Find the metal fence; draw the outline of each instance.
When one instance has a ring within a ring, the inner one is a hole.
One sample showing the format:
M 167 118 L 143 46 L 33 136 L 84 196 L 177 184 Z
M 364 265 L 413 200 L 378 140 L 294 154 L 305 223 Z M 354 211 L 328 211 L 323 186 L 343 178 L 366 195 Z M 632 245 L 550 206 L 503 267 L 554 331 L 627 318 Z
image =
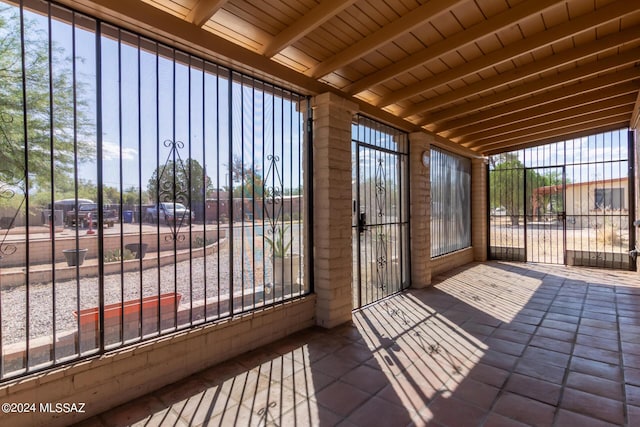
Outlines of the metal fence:
M 629 232 L 633 214 L 633 166 L 629 163 L 633 156 L 633 138 L 628 130 L 623 129 L 497 155 L 490 157 L 489 185 L 490 209 L 490 256 L 496 259 L 628 269 L 636 268 L 629 252 L 634 246 L 635 234 Z
M 19 3 L 0 3 L 0 211 L 4 215 L 0 220 L 0 379 L 10 378 L 282 301 L 311 292 L 304 261 L 307 213 L 304 200 L 305 174 L 308 170 L 301 96 L 49 2 L 30 0 Z

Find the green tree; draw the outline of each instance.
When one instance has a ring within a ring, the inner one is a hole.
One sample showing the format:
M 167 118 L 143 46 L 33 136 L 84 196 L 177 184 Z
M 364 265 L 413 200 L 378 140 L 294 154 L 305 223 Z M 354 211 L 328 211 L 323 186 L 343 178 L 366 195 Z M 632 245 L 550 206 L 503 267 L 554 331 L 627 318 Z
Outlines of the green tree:
M 233 183 L 239 183 L 239 185 L 233 187 L 233 197 L 258 198 L 262 198 L 265 194 L 264 182 L 262 176 L 251 167 L 244 165 L 241 158 L 237 157 L 234 157 L 231 167 L 231 175 Z M 230 190 L 226 186 L 225 191 Z
M 35 20 L 24 19 L 24 69 L 22 53 L 20 14 L 15 6 L 0 6 L 0 148 L 0 185 L 10 186 L 22 193 L 33 189 L 58 196 L 57 189 L 65 190 L 74 186 L 74 165 L 76 153 L 79 162 L 92 157 L 91 144 L 81 139 L 88 125 L 86 101 L 82 94 L 82 84 L 74 84 L 71 66 L 72 60 L 62 47 L 53 42 L 50 49 L 48 33 L 39 28 Z M 25 188 L 25 178 L 28 172 L 30 189 Z M 52 169 L 56 188 L 51 188 Z
M 211 179 L 206 175 L 204 169 L 197 160 L 193 159 L 184 160 L 179 159 L 175 161 L 169 161 L 164 165 L 156 168 L 148 182 L 147 191 L 148 196 L 153 203 L 174 201 L 188 205 L 202 203 L 210 192 L 213 190 Z

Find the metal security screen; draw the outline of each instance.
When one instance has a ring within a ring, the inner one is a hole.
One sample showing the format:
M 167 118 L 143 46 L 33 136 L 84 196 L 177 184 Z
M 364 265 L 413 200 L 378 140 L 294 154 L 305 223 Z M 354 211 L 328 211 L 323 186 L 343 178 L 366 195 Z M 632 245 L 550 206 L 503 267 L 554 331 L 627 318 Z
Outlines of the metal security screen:
M 407 181 L 408 143 L 406 134 L 359 115 L 352 127 L 353 203 L 353 233 L 354 283 L 353 287 L 354 307 L 358 308 L 399 291 L 408 286 L 407 267 L 408 222 L 407 195 L 405 187 Z
M 493 259 L 512 260 L 627 269 L 636 268 L 628 253 L 633 246 L 633 236 L 629 234 L 631 217 L 629 211 L 633 182 L 629 177 L 629 159 L 633 149 L 631 134 L 626 130 L 619 130 L 498 155 L 490 157 L 489 185 L 490 203 L 490 254 Z
M 470 196 L 471 180 L 471 164 L 470 160 L 438 148 L 431 148 L 430 167 L 431 193 L 431 256 L 436 257 L 471 246 L 471 200 Z
M 301 96 L 48 2 L 26 1 L 19 6 L 0 2 L 0 350 L 0 379 L 11 378 L 129 344 L 281 302 L 310 292 L 304 268 L 305 235 L 303 131 Z

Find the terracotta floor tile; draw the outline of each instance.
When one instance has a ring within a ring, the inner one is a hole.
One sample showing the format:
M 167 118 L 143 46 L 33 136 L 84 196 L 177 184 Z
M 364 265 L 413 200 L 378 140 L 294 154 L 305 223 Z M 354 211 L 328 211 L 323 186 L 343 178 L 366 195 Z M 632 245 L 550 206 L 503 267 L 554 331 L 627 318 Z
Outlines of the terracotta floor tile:
M 571 358 L 570 370 L 580 372 L 615 381 L 622 381 L 622 368 L 617 364 L 612 364 L 588 359 L 575 356 Z
M 311 367 L 312 371 L 318 371 L 324 374 L 335 378 L 339 378 L 356 367 L 360 363 L 347 359 L 341 358 L 333 354 L 331 354 L 312 364 Z
M 469 377 L 477 380 L 486 384 L 491 385 L 497 387 L 502 387 L 506 380 L 509 375 L 509 372 L 505 370 L 481 363 L 480 363 L 469 371 Z
M 136 424 L 143 425 L 150 423 L 153 419 L 156 423 L 160 420 L 165 420 L 169 423 L 173 422 L 177 426 L 187 426 L 186 422 L 182 421 L 179 416 L 155 397 L 147 395 L 117 407 L 107 413 L 101 415 L 100 419 L 106 427 L 115 427 L 128 426 Z
M 629 367 L 625 367 L 624 370 L 624 378 L 626 383 L 629 384 L 636 386 L 640 386 L 640 369 L 633 368 Z
M 615 339 L 605 338 L 596 336 L 586 335 L 579 333 L 577 334 L 576 341 L 577 344 L 582 345 L 593 347 L 606 350 L 617 352 L 619 351 L 619 341 L 617 338 L 617 334 L 615 335 Z
M 540 327 L 535 331 L 535 336 L 540 336 L 557 340 L 569 343 L 575 343 L 576 332 L 563 331 L 558 329 L 544 327 Z
M 510 330 L 526 334 L 531 334 L 535 333 L 537 326 L 519 322 L 515 321 L 510 321 L 512 322 L 502 324 L 497 330 Z
M 516 367 L 514 371 L 518 373 L 557 384 L 561 384 L 564 377 L 565 369 L 557 366 L 551 366 L 539 361 L 528 359 L 521 359 Z
M 531 339 L 531 334 L 524 333 L 516 331 L 504 329 L 497 329 L 491 336 L 491 338 L 498 338 L 502 340 L 507 341 L 513 342 L 521 344 L 527 344 Z
M 623 385 L 619 382 L 609 380 L 587 374 L 571 371 L 567 377 L 566 386 L 589 393 L 621 401 L 623 401 Z
M 296 406 L 294 409 L 284 414 L 277 425 L 286 426 L 325 426 L 330 427 L 338 425 L 344 418 L 319 405 L 314 401 L 304 401 Z
M 395 405 L 381 398 L 373 397 L 353 412 L 347 419 L 349 421 L 358 426 L 366 427 L 375 426 L 407 426 L 411 421 L 411 416 L 407 409 L 401 406 Z
M 377 370 L 365 365 L 360 365 L 347 373 L 339 379 L 371 394 L 375 394 L 386 385 L 390 383 L 390 380 L 384 372 L 380 370 Z
M 570 411 L 562 409 L 561 408 L 558 412 L 556 419 L 556 426 L 569 426 L 592 427 L 613 427 L 617 425 L 603 421 L 604 420 L 597 419 Z
M 469 378 L 465 378 L 457 385 L 450 384 L 449 386 L 452 391 L 452 395 L 461 400 L 483 409 L 489 410 L 500 390 L 500 389 Z
M 627 425 L 631 427 L 632 426 L 636 426 L 640 425 L 640 408 L 639 406 L 627 405 L 626 407 L 628 420 Z
M 618 333 L 616 329 L 610 330 L 591 326 L 581 325 L 578 330 L 579 334 L 586 335 L 595 337 L 599 337 L 607 339 L 617 339 Z
M 518 374 L 513 374 L 509 379 L 503 390 L 505 390 L 518 395 L 531 398 L 541 402 L 553 405 L 557 405 L 560 397 L 562 387 L 560 385 L 534 378 Z
M 555 366 L 563 368 L 567 366 L 570 359 L 570 355 L 563 353 L 533 346 L 529 346 L 525 351 L 522 356 L 522 360 L 530 359 L 539 362 L 549 365 Z
M 626 398 L 626 402 L 631 405 L 638 406 L 640 407 L 640 387 L 632 385 L 626 384 L 625 387 Z
M 338 381 L 328 386 L 317 394 L 316 393 L 315 399 L 320 405 L 339 415 L 346 417 L 356 408 L 363 404 L 371 395 L 353 386 L 343 382 Z
M 531 425 L 551 425 L 554 415 L 555 407 L 550 405 L 545 404 L 529 398 L 510 393 L 505 393 L 499 398 L 494 407 L 493 411 L 497 413 L 524 423 Z
M 335 356 L 353 361 L 358 363 L 362 363 L 372 357 L 372 351 L 365 346 L 357 344 L 346 346 L 339 350 L 333 353 Z
M 640 356 L 638 355 L 633 354 L 623 353 L 623 363 L 625 367 L 630 367 L 638 369 L 640 368 Z
M 530 424 L 525 424 L 499 414 L 491 412 L 487 417 L 484 423 L 483 422 L 483 427 L 524 427 Z
M 623 342 L 621 344 L 623 353 L 628 354 L 636 355 L 640 355 L 640 344 L 635 343 Z
M 593 347 L 589 346 L 576 344 L 574 348 L 573 354 L 580 357 L 612 364 L 616 364 L 619 363 L 620 357 L 619 353 L 614 351 L 606 350 Z
M 505 370 L 511 370 L 518 360 L 516 356 L 506 354 L 490 350 L 487 350 L 482 357 L 482 362 L 489 365 Z
M 548 320 L 544 319 L 540 325 L 542 327 L 556 329 L 561 330 L 567 332 L 575 332 L 578 328 L 577 324 L 571 323 L 567 323 L 560 321 L 550 319 Z
M 571 354 L 573 347 L 573 343 L 559 340 L 542 336 L 536 335 L 531 340 L 529 343 L 529 346 L 552 350 L 560 353 Z
M 431 403 L 428 408 L 433 415 L 435 421 L 440 423 L 449 427 L 465 427 L 475 425 L 480 425 L 481 421 L 485 418 L 487 412 L 477 407 L 452 397 L 447 398 L 440 396 Z
M 560 407 L 581 414 L 616 424 L 624 424 L 624 414 L 623 403 L 610 399 L 566 387 L 560 403 Z
M 618 327 L 617 321 L 614 316 L 613 320 L 609 321 L 602 320 L 590 318 L 585 318 L 581 319 L 580 324 L 582 326 L 588 326 L 592 327 L 599 328 L 611 331 L 617 331 Z M 612 315 L 608 314 L 610 315 L 605 315 L 610 317 Z

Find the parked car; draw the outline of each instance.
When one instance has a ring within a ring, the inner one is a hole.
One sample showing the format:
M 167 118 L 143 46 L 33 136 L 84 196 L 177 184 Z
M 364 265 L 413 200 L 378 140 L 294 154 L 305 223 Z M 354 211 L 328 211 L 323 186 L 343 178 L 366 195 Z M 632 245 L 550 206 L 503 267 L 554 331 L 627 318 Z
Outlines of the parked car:
M 147 209 L 145 217 L 147 222 L 155 223 L 156 222 L 164 223 L 168 225 L 179 223 L 180 225 L 184 222 L 191 223 L 195 218 L 194 212 L 192 212 L 181 203 L 171 202 L 163 202 L 154 207 L 148 208 Z
M 85 227 L 89 226 L 89 216 L 92 225 L 97 227 L 98 219 L 98 203 L 83 203 L 78 206 L 78 210 L 77 217 L 75 209 L 68 211 L 66 217 L 66 224 L 69 226 L 76 226 L 76 220 Z M 104 206 L 103 209 L 103 223 L 110 227 L 112 227 L 118 220 L 118 215 L 117 210 Z

